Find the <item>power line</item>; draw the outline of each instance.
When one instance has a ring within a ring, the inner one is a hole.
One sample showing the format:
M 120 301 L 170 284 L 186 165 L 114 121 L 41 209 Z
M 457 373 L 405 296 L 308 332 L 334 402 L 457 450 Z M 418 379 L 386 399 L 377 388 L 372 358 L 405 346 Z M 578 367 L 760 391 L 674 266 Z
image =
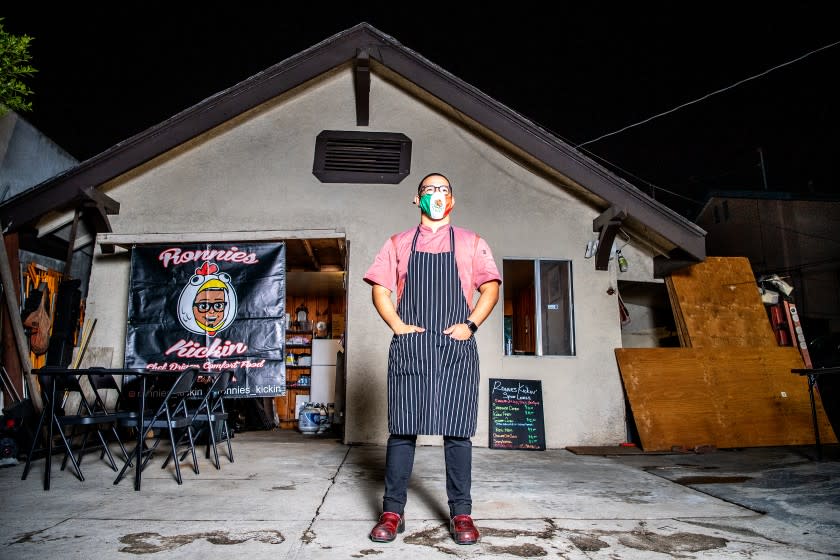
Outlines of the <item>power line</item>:
M 667 193 L 698 205 L 702 205 L 703 203 L 699 201 L 678 193 L 659 186 L 649 181 L 602 157 L 584 148 L 584 151 L 592 157 L 599 160 L 629 176 L 645 184 L 655 190 Z
M 788 233 L 792 233 L 800 236 L 813 238 L 831 242 L 836 244 L 840 244 L 840 239 L 825 236 L 814 233 L 809 233 L 799 230 L 778 225 L 772 224 L 764 224 L 765 227 L 771 227 Z
M 741 80 L 730 85 L 716 90 L 701 97 L 677 106 L 671 109 L 652 116 L 643 120 L 579 144 L 574 147 L 577 148 L 596 142 L 608 137 L 618 134 L 627 130 L 646 123 L 691 105 L 707 99 L 713 96 L 768 74 L 773 71 L 800 61 L 818 52 L 831 48 L 840 44 L 840 40 L 812 50 L 796 58 L 773 67 L 760 73 Z

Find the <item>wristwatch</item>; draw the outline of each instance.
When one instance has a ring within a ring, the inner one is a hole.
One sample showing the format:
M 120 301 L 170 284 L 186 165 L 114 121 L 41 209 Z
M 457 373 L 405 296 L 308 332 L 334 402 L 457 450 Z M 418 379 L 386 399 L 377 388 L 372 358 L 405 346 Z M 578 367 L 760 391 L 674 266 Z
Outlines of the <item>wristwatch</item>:
M 468 319 L 464 321 L 464 322 L 473 334 L 478 330 L 478 326 L 473 322 Z

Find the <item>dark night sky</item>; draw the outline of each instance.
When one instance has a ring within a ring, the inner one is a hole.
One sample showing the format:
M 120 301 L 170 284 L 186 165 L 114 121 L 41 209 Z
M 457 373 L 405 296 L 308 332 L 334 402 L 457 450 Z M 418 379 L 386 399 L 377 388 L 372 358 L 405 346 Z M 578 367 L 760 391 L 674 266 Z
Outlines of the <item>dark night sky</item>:
M 840 40 L 840 30 L 826 3 L 793 3 L 784 10 L 757 3 L 634 3 L 633 9 L 622 3 L 550 4 L 551 10 L 521 8 L 513 13 L 495 11 L 483 3 L 460 4 L 467 15 L 455 15 L 431 9 L 429 3 L 406 5 L 399 11 L 418 10 L 415 15 L 396 14 L 393 3 L 375 4 L 341 13 L 323 3 L 309 13 L 263 9 L 273 4 L 196 4 L 192 11 L 154 2 L 121 5 L 120 11 L 63 11 L 37 5 L 0 12 L 6 32 L 34 37 L 31 51 L 38 74 L 27 82 L 34 90 L 34 111 L 22 116 L 75 157 L 82 161 L 202 100 L 363 20 L 575 146 L 707 95 Z M 838 184 L 838 133 L 840 129 L 840 45 L 835 45 L 719 94 L 642 125 L 584 146 L 596 160 L 691 219 L 708 190 L 763 190 L 778 191 L 834 193 Z

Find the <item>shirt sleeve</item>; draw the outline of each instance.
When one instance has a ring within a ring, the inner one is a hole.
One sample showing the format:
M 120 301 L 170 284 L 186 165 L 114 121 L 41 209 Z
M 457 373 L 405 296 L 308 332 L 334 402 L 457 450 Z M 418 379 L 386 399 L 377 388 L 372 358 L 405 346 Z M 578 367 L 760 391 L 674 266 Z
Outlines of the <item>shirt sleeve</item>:
M 473 282 L 476 289 L 483 284 L 489 281 L 495 281 L 501 284 L 501 277 L 499 273 L 493 256 L 488 244 L 483 238 L 479 237 L 475 252 L 473 256 Z
M 396 290 L 397 282 L 397 261 L 396 250 L 390 237 L 385 243 L 376 256 L 373 263 L 367 271 L 364 277 L 364 281 L 372 285 L 380 285 L 388 289 L 392 292 Z

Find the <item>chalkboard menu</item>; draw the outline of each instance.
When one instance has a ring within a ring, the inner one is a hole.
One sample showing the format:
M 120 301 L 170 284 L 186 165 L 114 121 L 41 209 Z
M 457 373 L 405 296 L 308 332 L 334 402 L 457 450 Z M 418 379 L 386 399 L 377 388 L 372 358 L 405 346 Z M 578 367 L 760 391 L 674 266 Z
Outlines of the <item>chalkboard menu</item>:
M 546 450 L 541 382 L 536 380 L 497 379 L 490 378 L 490 414 L 489 447 L 499 449 Z

